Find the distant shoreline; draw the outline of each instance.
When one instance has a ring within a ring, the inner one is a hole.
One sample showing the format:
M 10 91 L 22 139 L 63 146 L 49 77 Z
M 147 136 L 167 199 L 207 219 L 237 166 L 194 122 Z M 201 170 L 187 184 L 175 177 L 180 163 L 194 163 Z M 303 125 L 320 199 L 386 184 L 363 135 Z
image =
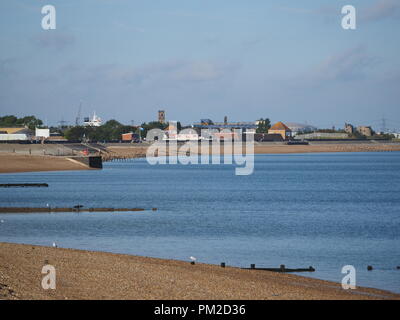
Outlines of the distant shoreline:
M 371 142 L 355 143 L 341 143 L 336 141 L 323 143 L 315 142 L 309 145 L 289 145 L 269 143 L 255 143 L 254 150 L 254 154 L 289 154 L 312 153 L 326 153 L 349 152 L 379 152 L 400 151 L 400 143 L 375 143 Z M 82 170 L 90 170 L 93 169 L 68 157 L 30 155 L 14 153 L 5 153 L 0 152 L 0 173 L 9 173 L 47 171 Z M 141 158 L 145 157 L 147 146 L 140 145 L 115 145 L 107 146 L 108 153 L 103 154 L 103 161 L 109 161 L 113 159 L 122 159 Z
M 234 267 L 223 268 L 219 266 L 199 263 L 192 265 L 188 262 L 111 253 L 7 243 L 0 243 L 0 298 L 7 299 L 134 299 L 142 300 L 153 299 L 224 299 L 286 300 L 297 299 L 359 300 L 372 299 L 400 299 L 400 295 L 382 290 L 358 287 L 354 290 L 344 290 L 339 283 L 303 277 L 297 275 L 254 270 L 244 270 Z M 56 290 L 43 290 L 40 284 L 44 275 L 41 272 L 43 266 L 49 264 L 55 267 L 57 283 Z

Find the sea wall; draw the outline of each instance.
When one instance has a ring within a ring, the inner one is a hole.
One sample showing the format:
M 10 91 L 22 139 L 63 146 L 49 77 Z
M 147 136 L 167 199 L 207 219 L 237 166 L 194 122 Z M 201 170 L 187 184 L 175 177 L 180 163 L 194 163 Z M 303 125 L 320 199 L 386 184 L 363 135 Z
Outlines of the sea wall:
M 90 156 L 84 157 L 86 156 L 78 157 L 80 156 L 77 156 L 73 157 L 69 157 L 72 159 L 80 162 L 86 165 L 91 168 L 101 169 L 103 167 L 102 162 L 102 157 L 100 156 Z

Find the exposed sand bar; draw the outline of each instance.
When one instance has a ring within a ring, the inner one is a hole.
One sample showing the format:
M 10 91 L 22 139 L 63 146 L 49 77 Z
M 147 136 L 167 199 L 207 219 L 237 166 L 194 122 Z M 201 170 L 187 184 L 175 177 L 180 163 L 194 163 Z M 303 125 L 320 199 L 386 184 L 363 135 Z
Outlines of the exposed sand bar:
M 87 170 L 92 169 L 87 166 L 77 161 L 71 161 L 68 157 L 50 156 L 23 155 L 8 153 L 0 153 L 0 173 L 34 172 L 37 171 L 52 171 L 75 170 Z
M 329 143 L 313 143 L 309 145 L 291 145 L 268 143 L 256 143 L 254 147 L 254 154 L 282 154 L 305 153 L 340 152 L 369 152 L 400 151 L 400 143 L 375 143 L 371 142 L 363 143 L 339 143 L 335 142 Z M 86 165 L 69 157 L 57 156 L 45 156 L 0 152 L 0 173 L 10 173 L 40 171 L 86 170 L 92 169 Z M 126 145 L 118 146 L 113 145 L 107 146 L 107 152 L 102 154 L 103 161 L 118 159 L 141 158 L 146 156 L 146 152 L 149 144 Z M 224 149 L 221 145 L 220 153 L 223 154 Z
M 400 151 L 400 144 L 394 143 L 382 144 L 384 143 L 364 143 L 360 144 L 352 143 L 354 144 L 336 143 L 328 143 L 324 144 L 296 145 L 262 145 L 264 144 L 255 145 L 255 154 L 278 154 L 305 153 L 315 153 L 338 152 L 375 152 L 396 151 Z
M 302 153 L 353 152 L 377 152 L 400 151 L 400 143 L 364 143 L 340 143 L 336 142 L 328 143 L 313 143 L 309 145 L 291 145 L 268 143 L 260 143 L 256 142 L 254 146 L 254 154 L 289 154 Z M 103 157 L 103 160 L 122 159 L 145 157 L 147 148 L 143 146 L 129 145 L 125 145 L 121 146 L 110 146 L 106 148 L 111 152 L 108 155 Z M 177 148 L 169 147 L 171 148 L 167 150 L 176 154 L 181 154 L 180 149 L 182 145 L 178 145 Z M 224 147 L 222 144 L 219 150 L 220 155 L 224 153 Z M 209 148 L 208 153 L 210 154 L 216 151 Z M 243 148 L 242 152 L 245 153 L 247 149 Z M 201 153 L 200 147 L 197 153 Z M 162 153 L 159 155 L 166 155 Z M 207 153 L 207 149 L 204 149 Z
M 287 274 L 281 274 L 265 271 L 257 271 L 203 264 L 192 265 L 188 262 L 116 254 L 37 246 L 0 243 L 0 299 L 347 299 L 400 299 L 400 295 L 376 289 L 358 288 L 354 290 L 344 290 L 336 283 Z M 56 267 L 56 290 L 43 290 L 41 286 L 42 277 L 41 270 L 46 263 Z

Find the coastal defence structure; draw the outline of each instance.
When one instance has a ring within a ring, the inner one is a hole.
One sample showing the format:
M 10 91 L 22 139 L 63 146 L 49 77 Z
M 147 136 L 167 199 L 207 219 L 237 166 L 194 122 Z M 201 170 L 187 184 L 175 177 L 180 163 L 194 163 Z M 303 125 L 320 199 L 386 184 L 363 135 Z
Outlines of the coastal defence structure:
M 102 169 L 103 166 L 102 161 L 102 157 L 100 156 L 85 156 L 87 157 L 82 156 L 78 157 L 72 157 L 69 159 L 75 160 L 82 163 L 86 165 L 90 168 L 97 169 Z
M 103 159 L 101 150 L 95 146 L 75 143 L 69 144 L 28 144 L 8 143 L 6 144 L 0 144 L 0 154 L 8 154 L 16 156 L 39 156 L 47 158 L 47 162 L 53 159 L 69 159 L 69 160 L 86 166 L 89 168 L 98 169 L 102 168 Z
M 330 133 L 316 132 L 312 132 L 314 133 L 301 134 L 297 135 L 296 138 L 297 139 L 303 140 L 304 139 L 346 139 L 349 137 L 347 133 Z

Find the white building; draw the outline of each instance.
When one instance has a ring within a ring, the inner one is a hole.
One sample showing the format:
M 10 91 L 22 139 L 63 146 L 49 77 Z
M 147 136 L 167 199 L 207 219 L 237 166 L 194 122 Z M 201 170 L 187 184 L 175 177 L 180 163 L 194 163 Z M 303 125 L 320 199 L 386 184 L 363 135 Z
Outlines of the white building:
M 31 140 L 33 135 L 31 130 L 27 128 L 0 128 L 0 141 L 19 141 L 23 140 L 24 141 Z
M 164 135 L 163 140 L 167 140 L 172 141 L 176 140 L 177 141 L 197 141 L 199 140 L 199 136 L 195 129 L 185 129 L 178 133 L 176 125 L 176 123 L 171 122 L 168 127 L 164 132 Z
M 299 134 L 310 133 L 316 130 L 317 130 L 317 128 L 311 125 L 296 123 L 286 123 L 287 127 L 292 131 L 292 136 L 295 136 Z
M 44 129 L 36 128 L 35 130 L 35 134 L 36 138 L 43 138 L 45 139 L 50 137 L 50 129 Z
M 30 140 L 30 136 L 29 136 L 26 134 L 0 134 L 0 141 L 25 141 Z

